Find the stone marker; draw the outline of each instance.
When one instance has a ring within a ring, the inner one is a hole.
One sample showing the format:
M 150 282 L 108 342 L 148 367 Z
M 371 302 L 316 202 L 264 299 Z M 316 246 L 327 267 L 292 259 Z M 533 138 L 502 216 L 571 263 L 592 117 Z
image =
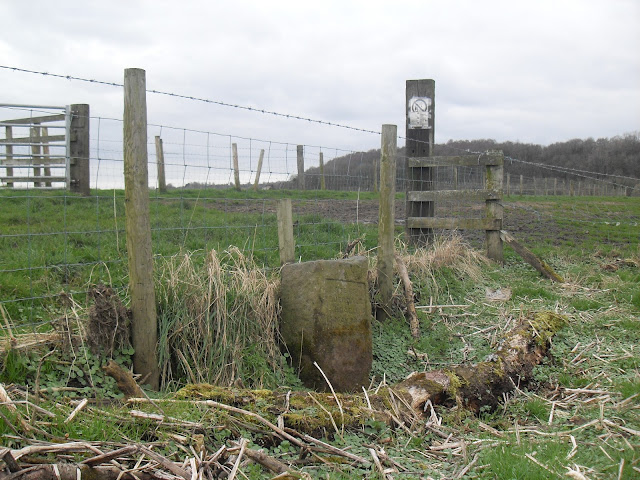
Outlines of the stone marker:
M 368 261 L 366 257 L 352 257 L 344 260 L 324 260 L 284 265 L 281 275 L 281 334 L 301 379 L 306 386 L 318 390 L 329 390 L 328 386 L 321 373 L 314 365 L 314 360 L 321 367 L 336 391 L 347 392 L 357 391 L 368 385 L 372 362 L 371 310 L 367 277 Z

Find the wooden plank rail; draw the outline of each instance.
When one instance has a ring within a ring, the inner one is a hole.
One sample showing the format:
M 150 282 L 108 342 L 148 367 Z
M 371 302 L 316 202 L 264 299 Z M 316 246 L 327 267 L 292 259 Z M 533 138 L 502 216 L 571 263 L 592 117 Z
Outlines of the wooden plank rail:
M 36 183 L 49 182 L 66 182 L 66 176 L 46 176 L 40 175 L 36 176 L 32 175 L 30 176 L 8 176 L 0 177 L 0 181 L 5 182 L 32 182 Z M 28 167 L 31 168 L 31 166 Z
M 499 231 L 502 225 L 502 219 L 494 218 L 477 218 L 455 217 L 407 217 L 407 228 L 426 228 L 452 230 L 482 230 Z
M 501 196 L 499 191 L 480 189 L 475 190 L 447 190 L 425 191 L 414 191 L 408 192 L 408 201 L 417 202 L 430 202 L 440 200 L 458 200 L 481 201 L 500 199 Z
M 453 156 L 443 156 L 421 157 L 409 158 L 409 167 L 426 167 L 449 166 L 494 166 L 501 165 L 503 160 L 493 155 L 484 154 L 480 154 Z
M 0 139 L 0 144 L 10 145 L 17 146 L 28 146 L 39 143 L 31 141 L 31 137 L 19 137 L 21 138 L 5 139 Z M 49 135 L 47 136 L 42 136 L 41 135 L 39 145 L 55 142 L 63 142 L 67 139 L 65 135 Z
M 0 126 L 8 126 L 6 125 L 18 126 L 22 125 L 26 126 L 30 126 L 34 124 L 38 124 L 48 122 L 64 121 L 66 118 L 66 114 L 56 114 L 54 115 L 48 115 L 44 116 L 15 119 L 4 120 L 0 121 Z

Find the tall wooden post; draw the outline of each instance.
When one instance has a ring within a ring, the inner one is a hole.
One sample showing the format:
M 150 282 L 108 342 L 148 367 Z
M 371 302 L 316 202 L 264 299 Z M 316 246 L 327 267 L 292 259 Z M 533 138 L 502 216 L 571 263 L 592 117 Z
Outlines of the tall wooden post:
M 13 132 L 11 126 L 5 126 L 5 137 L 8 143 L 5 145 L 6 151 L 6 157 L 7 165 L 11 165 L 13 162 L 13 146 L 11 143 L 13 139 Z M 6 177 L 13 177 L 13 168 L 6 166 Z M 13 188 L 14 184 L 11 182 L 7 181 L 7 188 Z
M 133 359 L 134 371 L 143 376 L 144 382 L 154 389 L 159 388 L 159 368 L 156 354 L 157 338 L 157 324 L 155 294 L 154 290 L 148 183 L 147 124 L 146 91 L 145 71 L 141 69 L 125 69 L 124 84 L 124 113 L 123 120 L 126 234 L 129 272 L 129 286 L 132 314 L 132 338 L 135 351 Z
M 29 140 L 31 144 L 32 163 L 37 164 L 42 164 L 41 146 L 40 145 L 41 141 L 40 126 L 38 123 L 34 123 L 34 126 L 30 127 L 30 133 Z M 33 167 L 33 173 L 35 178 L 41 177 L 41 167 Z M 40 187 L 44 184 L 37 180 L 34 183 L 34 187 Z
M 258 162 L 256 176 L 253 189 L 256 191 L 258 190 L 262 166 L 263 165 L 264 153 L 264 149 L 261 149 Z
M 396 155 L 397 147 L 397 125 L 382 125 L 382 132 L 380 166 L 380 186 L 378 234 L 379 234 L 378 245 L 377 275 L 382 307 L 379 313 L 379 318 L 385 318 L 387 313 L 391 311 L 391 303 L 393 291 L 394 236 L 395 218 Z
M 242 190 L 241 189 L 239 171 L 239 165 L 237 145 L 236 143 L 232 143 L 232 157 L 234 173 L 234 188 L 238 191 Z
M 298 173 L 297 180 L 299 190 L 305 190 L 304 155 L 304 145 L 297 145 L 297 169 Z
M 520 196 L 524 195 L 523 194 L 523 176 L 521 173 L 520 178 Z
M 556 196 L 557 194 L 557 177 L 554 177 L 554 178 L 553 195 Z
M 292 207 L 291 199 L 287 198 L 278 201 L 276 210 L 278 231 L 279 247 L 280 260 L 281 264 L 291 263 L 295 261 L 295 246 L 293 234 Z
M 379 191 L 378 184 L 378 179 L 379 169 L 378 164 L 379 166 L 379 161 L 378 159 L 374 159 L 373 164 L 373 181 L 372 190 L 373 192 L 377 192 Z
M 48 128 L 43 126 L 41 129 L 42 153 L 43 165 L 50 165 L 50 151 L 48 135 Z M 44 166 L 44 177 L 51 177 L 51 167 Z M 46 180 L 45 187 L 52 187 L 52 182 Z
M 414 191 L 428 191 L 433 190 L 433 166 L 422 166 L 416 159 L 432 156 L 433 150 L 435 123 L 435 81 L 430 79 L 406 80 L 406 152 L 407 192 Z M 435 212 L 435 206 L 433 201 L 406 201 L 406 217 L 433 217 Z M 409 243 L 416 244 L 425 243 L 433 237 L 433 230 L 429 228 L 407 228 L 407 238 Z
M 325 180 L 324 169 L 323 152 L 319 152 L 319 159 L 320 179 L 320 189 L 322 190 L 326 190 L 326 185 Z
M 506 194 L 508 196 L 512 195 L 511 194 L 510 179 L 510 173 L 507 173 L 506 175 L 507 179 Z
M 486 199 L 486 218 L 498 220 L 500 227 L 493 230 L 486 230 L 487 257 L 501 264 L 504 262 L 503 251 L 503 242 L 500 233 L 502 227 L 503 213 L 502 199 L 503 187 L 503 152 L 494 150 L 487 153 L 490 157 L 496 157 L 498 161 L 493 165 L 487 165 L 485 171 L 485 187 L 487 191 L 495 192 L 495 195 Z
M 160 136 L 155 136 L 156 162 L 157 167 L 157 171 L 158 189 L 160 193 L 166 193 L 166 186 L 165 167 L 163 147 L 163 142 Z
M 89 116 L 90 110 L 88 104 L 75 104 L 69 106 L 69 112 L 71 117 L 70 124 L 70 135 L 69 148 L 70 166 L 69 164 L 70 191 L 82 194 L 86 196 L 90 195 L 90 120 Z

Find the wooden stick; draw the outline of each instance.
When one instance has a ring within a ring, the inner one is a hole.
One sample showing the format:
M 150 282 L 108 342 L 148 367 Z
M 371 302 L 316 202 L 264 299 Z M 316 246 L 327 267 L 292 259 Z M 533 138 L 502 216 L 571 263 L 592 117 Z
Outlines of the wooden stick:
M 260 464 L 266 468 L 274 473 L 278 474 L 288 472 L 289 468 L 285 464 L 274 458 L 260 451 L 254 450 L 248 448 L 244 451 L 244 455 L 253 461 Z
M 165 468 L 175 475 L 179 476 L 187 480 L 191 480 L 191 475 L 184 469 L 160 454 L 149 449 L 149 448 L 142 446 L 138 446 L 139 450 L 147 456 L 158 463 Z
M 88 399 L 84 398 L 64 421 L 65 424 L 71 422 L 75 417 L 88 403 Z
M 513 250 L 517 253 L 544 276 L 549 279 L 556 282 L 564 283 L 564 279 L 559 275 L 547 264 L 536 256 L 536 255 L 523 245 L 518 242 L 514 237 L 504 230 L 500 230 L 500 235 L 501 239 L 514 249 Z
M 144 393 L 134 379 L 131 373 L 123 368 L 112 360 L 109 360 L 107 364 L 102 367 L 106 374 L 115 379 L 118 387 L 126 397 L 124 398 L 139 397 L 145 397 Z
M 24 431 L 29 432 L 33 430 L 32 426 L 27 422 L 26 422 L 8 394 L 5 389 L 2 383 L 0 383 L 0 403 L 4 403 L 10 411 L 15 414 L 24 430 Z
M 237 474 L 238 469 L 244 453 L 246 449 L 247 441 L 246 439 L 242 438 L 240 444 L 240 451 L 237 458 L 235 463 L 228 477 L 228 480 L 234 480 Z
M 416 311 L 413 290 L 407 269 L 401 257 L 396 253 L 395 258 L 397 265 L 398 271 L 404 287 L 405 297 L 407 304 L 407 312 L 409 316 L 409 320 L 412 337 L 416 339 L 420 337 L 420 333 L 419 322 Z
M 0 459 L 4 460 L 5 463 L 9 469 L 10 473 L 14 473 L 21 470 L 21 468 L 13 457 L 9 448 L 2 448 L 0 451 Z

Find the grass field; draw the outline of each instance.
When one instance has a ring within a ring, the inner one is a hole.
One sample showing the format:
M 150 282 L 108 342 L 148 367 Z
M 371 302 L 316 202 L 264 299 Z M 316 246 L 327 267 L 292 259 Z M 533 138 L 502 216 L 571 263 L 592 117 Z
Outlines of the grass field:
M 402 429 L 371 421 L 340 436 L 325 431 L 325 440 L 369 459 L 369 449 L 382 450 L 397 463 L 393 478 L 545 479 L 549 478 L 640 479 L 640 199 L 619 197 L 512 197 L 504 200 L 506 227 L 566 279 L 564 283 L 550 283 L 507 247 L 504 267 L 485 262 L 457 239 L 443 239 L 428 253 L 428 267 L 410 268 L 418 305 L 441 306 L 419 310 L 422 336 L 415 342 L 401 314 L 383 323 L 374 321 L 373 389 L 382 381 L 392 384 L 411 372 L 482 360 L 497 348 L 502 334 L 530 312 L 553 310 L 568 316 L 568 324 L 552 340 L 551 354 L 535 369 L 533 380 L 509 395 L 498 409 L 474 416 L 458 408 L 436 407 L 429 422 Z M 184 191 L 153 197 L 151 206 L 159 311 L 169 320 L 193 318 L 196 300 L 204 295 L 211 269 L 206 251 L 217 249 L 221 275 L 230 287 L 223 294 L 227 322 L 246 319 L 232 327 L 246 336 L 241 353 L 230 361 L 249 386 L 301 388 L 280 354 L 257 341 L 276 321 L 273 313 L 259 317 L 244 305 L 275 287 L 278 257 L 273 203 L 283 195 L 297 196 L 302 214 L 296 216 L 297 254 L 304 260 L 336 257 L 352 239 L 363 238 L 358 251 L 374 256 L 378 229 L 371 223 L 346 223 L 329 214 L 325 202 L 333 193 L 260 192 L 256 194 L 209 191 Z M 82 321 L 87 291 L 92 283 L 115 285 L 126 301 L 126 257 L 122 192 L 102 192 L 87 199 L 52 192 L 35 196 L 2 192 L 0 199 L 0 288 L 6 319 L 1 335 L 8 336 L 7 323 L 15 333 L 51 329 L 50 320 L 65 317 Z M 0 382 L 33 387 L 36 377 L 43 396 L 41 402 L 57 419 L 44 421 L 23 405 L 21 411 L 50 436 L 119 443 L 124 440 L 151 442 L 168 456 L 180 451 L 175 435 L 191 435 L 187 421 L 200 426 L 211 449 L 242 437 L 313 478 L 384 478 L 377 469 L 334 462 L 296 463 L 301 451 L 286 441 L 262 445 L 262 435 L 240 422 L 226 428 L 217 428 L 219 419 L 211 409 L 183 402 L 162 406 L 165 416 L 180 420 L 168 426 L 129 417 L 127 405 L 91 406 L 75 422 L 62 422 L 74 408 L 68 398 L 96 394 L 102 398 L 116 395 L 113 382 L 99 372 L 100 359 L 80 350 L 70 355 L 58 349 L 45 360 L 40 353 L 11 352 L 4 357 Z M 14 448 L 30 443 L 12 428 L 13 414 L 0 405 L 2 445 Z M 337 193 L 353 217 L 376 199 L 373 194 Z M 260 466 L 253 464 L 242 467 L 247 478 L 272 478 Z M 171 389 L 190 381 L 186 368 L 174 370 Z M 73 315 L 57 293 L 77 290 Z M 508 300 L 494 301 L 487 294 L 498 289 L 511 292 Z M 120 361 L 127 362 L 132 352 L 126 349 L 116 352 Z M 235 244 L 245 253 L 222 253 Z M 188 349 L 189 337 L 173 347 Z M 251 281 L 250 295 L 240 288 Z M 260 331 L 247 327 L 261 322 Z M 157 411 L 150 405 L 142 408 L 150 413 Z M 190 251 L 188 267 L 182 261 Z M 208 356 L 211 362 L 223 353 Z

